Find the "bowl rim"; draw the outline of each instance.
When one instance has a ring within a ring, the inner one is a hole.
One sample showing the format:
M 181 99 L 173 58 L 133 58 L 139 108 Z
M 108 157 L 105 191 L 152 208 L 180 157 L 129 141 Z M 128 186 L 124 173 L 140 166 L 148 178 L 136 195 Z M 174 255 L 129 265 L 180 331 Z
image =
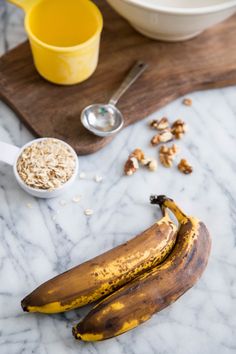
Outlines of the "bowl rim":
M 221 4 L 218 4 L 201 7 L 190 8 L 172 7 L 158 6 L 158 4 L 150 4 L 142 2 L 145 0 L 119 0 L 119 1 L 127 3 L 131 5 L 134 5 L 141 8 L 149 10 L 153 10 L 164 13 L 168 14 L 179 15 L 200 15 L 217 12 L 228 9 L 235 6 L 236 8 L 236 0 L 230 0 Z M 111 1 L 116 1 L 114 0 L 108 0 L 108 2 Z

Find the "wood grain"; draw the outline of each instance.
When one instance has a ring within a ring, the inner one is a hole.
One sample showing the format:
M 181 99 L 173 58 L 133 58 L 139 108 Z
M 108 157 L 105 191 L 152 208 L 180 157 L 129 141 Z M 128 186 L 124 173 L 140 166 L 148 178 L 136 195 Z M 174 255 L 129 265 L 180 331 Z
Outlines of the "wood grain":
M 73 146 L 78 154 L 87 154 L 95 152 L 107 144 L 112 138 L 99 138 L 89 133 L 82 125 L 80 121 L 80 112 L 87 105 L 94 103 L 107 102 L 111 94 L 119 84 L 133 63 L 139 58 L 149 63 L 149 68 L 121 99 L 118 105 L 125 117 L 125 126 L 140 120 L 169 102 L 180 96 L 195 90 L 221 87 L 236 84 L 236 16 L 217 26 L 205 32 L 196 38 L 186 42 L 172 43 L 166 43 L 149 39 L 137 33 L 102 0 L 96 1 L 104 16 L 104 28 L 102 36 L 99 65 L 94 75 L 84 83 L 67 87 L 51 84 L 39 76 L 34 67 L 28 42 L 23 43 L 0 58 L 0 97 L 13 109 L 36 136 L 51 136 L 63 139 Z

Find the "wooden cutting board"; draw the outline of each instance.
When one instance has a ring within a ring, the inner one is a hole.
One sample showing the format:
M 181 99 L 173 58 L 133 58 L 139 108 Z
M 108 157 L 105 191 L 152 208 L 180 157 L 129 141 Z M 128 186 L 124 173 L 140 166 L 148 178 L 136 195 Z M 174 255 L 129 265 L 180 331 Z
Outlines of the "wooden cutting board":
M 37 73 L 33 65 L 29 46 L 27 42 L 20 45 L 3 56 L 0 60 L 0 97 L 13 109 L 36 136 L 51 136 L 63 139 L 73 146 L 78 154 L 87 154 L 97 151 L 108 143 L 111 138 L 102 138 L 96 137 L 85 130 L 80 121 L 80 112 L 87 105 L 98 102 L 107 102 L 111 94 L 119 84 L 131 66 L 137 59 L 141 59 L 149 63 L 149 68 L 121 99 L 118 105 L 125 117 L 125 126 L 142 119 L 157 109 L 180 96 L 195 90 L 213 88 L 236 84 L 236 16 L 202 34 L 196 38 L 186 42 L 172 43 L 167 43 L 151 40 L 139 34 L 131 28 L 129 24 L 119 16 L 102 0 L 96 0 L 104 16 L 104 28 L 102 36 L 99 65 L 94 75 L 84 83 L 68 87 L 53 85 L 41 78 Z

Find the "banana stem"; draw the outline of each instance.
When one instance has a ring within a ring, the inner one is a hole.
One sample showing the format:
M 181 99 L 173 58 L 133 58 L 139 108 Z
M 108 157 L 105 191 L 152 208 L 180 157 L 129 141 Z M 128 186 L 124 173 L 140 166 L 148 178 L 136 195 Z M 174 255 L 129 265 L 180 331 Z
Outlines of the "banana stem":
M 163 211 L 163 207 L 165 207 L 171 210 L 180 224 L 185 224 L 189 219 L 185 213 L 180 209 L 172 199 L 167 197 L 163 195 L 155 196 L 157 195 L 151 195 L 150 200 L 151 204 L 158 204 Z
M 160 206 L 160 207 L 163 217 L 169 217 L 169 215 L 167 211 L 167 208 L 163 205 Z

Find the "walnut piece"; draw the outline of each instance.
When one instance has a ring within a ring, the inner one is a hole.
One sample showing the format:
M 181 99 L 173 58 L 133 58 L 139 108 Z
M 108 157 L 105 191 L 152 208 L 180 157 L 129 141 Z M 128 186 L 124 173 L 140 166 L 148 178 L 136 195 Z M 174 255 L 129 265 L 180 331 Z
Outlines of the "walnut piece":
M 184 98 L 182 102 L 185 106 L 192 106 L 192 99 L 188 98 Z
M 159 157 L 160 161 L 163 166 L 169 168 L 167 167 L 172 167 L 173 163 L 174 156 L 180 151 L 179 147 L 175 144 L 174 144 L 170 147 L 169 147 L 165 145 L 161 146 L 159 152 Z
M 192 167 L 188 162 L 186 159 L 181 159 L 178 165 L 178 167 L 179 171 L 185 174 L 191 174 L 193 172 L 193 168 Z
M 185 134 L 187 130 L 187 126 L 186 124 L 183 120 L 179 119 L 177 120 L 172 124 L 171 131 L 175 138 L 177 139 L 181 139 L 184 134 Z
M 169 149 L 169 153 L 172 157 L 173 156 L 179 153 L 180 152 L 180 148 L 175 144 L 172 145 L 172 146 L 167 149 Z
M 141 162 L 142 165 L 146 167 L 151 171 L 156 171 L 157 169 L 157 161 L 154 159 L 149 157 L 145 157 Z
M 124 173 L 129 176 L 135 173 L 139 167 L 139 163 L 144 166 L 148 168 L 151 171 L 155 171 L 157 168 L 157 162 L 155 159 L 148 157 L 146 157 L 143 151 L 139 148 L 137 148 L 130 154 L 125 164 L 124 169 Z
M 125 164 L 124 169 L 124 173 L 129 176 L 135 173 L 139 167 L 139 165 L 138 161 L 136 157 L 129 156 L 129 157 Z
M 129 156 L 125 164 L 124 169 L 124 173 L 127 175 L 131 175 L 136 172 L 139 167 L 139 162 L 141 162 L 144 158 L 145 160 L 145 155 L 143 151 L 139 148 L 136 148 Z
M 153 146 L 157 145 L 161 143 L 169 142 L 169 141 L 173 140 L 173 135 L 171 131 L 169 130 L 165 130 L 156 135 L 151 139 L 151 143 Z
M 129 156 L 124 166 L 124 173 L 127 175 L 131 175 L 135 173 L 139 167 L 139 162 L 140 162 L 145 158 L 145 154 L 144 153 L 140 148 L 136 148 Z
M 153 172 L 157 170 L 157 161 L 155 159 L 151 159 L 148 164 L 147 166 L 149 170 Z
M 145 158 L 145 154 L 144 153 L 140 148 L 136 148 L 130 155 L 129 157 L 132 158 L 130 157 L 134 157 L 140 162 Z
M 159 120 L 153 120 L 150 122 L 150 126 L 153 128 L 154 128 L 158 130 L 164 130 L 168 128 L 169 128 L 169 123 L 168 118 L 164 117 Z

